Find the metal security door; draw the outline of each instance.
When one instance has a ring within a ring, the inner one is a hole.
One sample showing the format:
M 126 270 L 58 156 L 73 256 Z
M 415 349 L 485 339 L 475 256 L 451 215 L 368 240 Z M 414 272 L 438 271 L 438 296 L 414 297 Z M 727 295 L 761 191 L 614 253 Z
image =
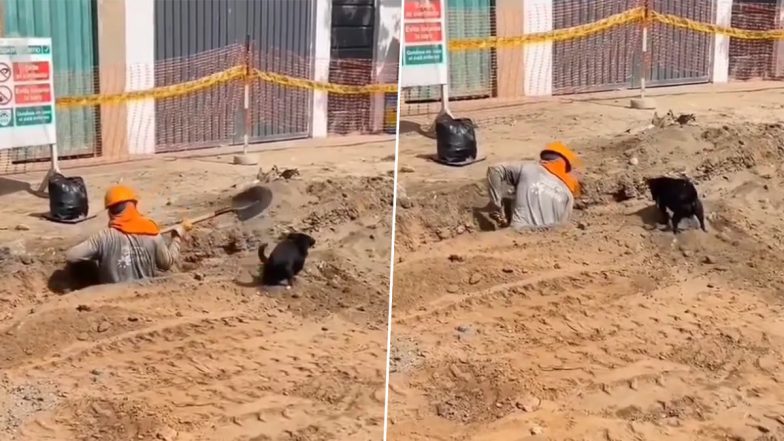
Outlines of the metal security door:
M 329 79 L 331 83 L 362 85 L 370 84 L 373 80 L 373 58 L 375 42 L 376 9 L 374 0 L 332 0 L 331 33 L 331 54 Z M 328 101 L 328 129 L 330 133 L 345 134 L 355 132 L 363 133 L 370 131 L 371 121 L 371 99 L 368 95 L 352 96 L 330 93 Z
M 55 93 L 56 97 L 93 94 L 97 92 L 97 78 L 96 74 L 97 54 L 95 2 L 91 0 L 2 0 L 0 4 L 4 14 L 4 37 L 51 37 L 52 43 Z M 98 150 L 98 116 L 97 107 L 84 107 L 57 111 L 57 129 L 59 157 L 70 158 L 95 155 Z M 19 162 L 43 159 L 50 156 L 48 147 L 16 149 L 10 151 L 12 161 Z
M 449 52 L 448 57 L 450 83 L 449 87 L 450 99 L 484 98 L 492 96 L 493 90 L 493 74 L 492 51 L 488 49 L 453 52 Z M 492 0 L 447 0 L 447 36 L 449 41 L 467 39 L 491 37 L 493 33 L 493 10 L 491 6 Z M 440 87 L 413 87 L 406 91 L 406 102 L 419 102 L 436 100 L 440 99 Z
M 658 23 L 654 23 L 649 40 L 651 63 L 647 84 L 651 86 L 669 86 L 689 84 L 707 83 L 711 80 L 714 36 Z M 649 0 L 651 9 L 663 14 L 671 14 L 705 23 L 713 23 L 715 19 L 715 1 L 707 0 Z M 635 81 L 635 88 L 640 85 Z
M 772 39 L 764 40 L 750 40 L 731 38 L 729 52 L 729 78 L 738 80 L 761 79 L 765 80 L 782 79 L 781 72 L 776 73 L 776 48 L 780 43 Z M 734 28 L 760 30 L 776 29 L 782 27 L 778 23 L 779 8 L 777 6 L 780 0 L 733 0 L 732 7 L 731 26 Z
M 316 0 L 160 0 L 155 2 L 156 28 L 156 86 L 175 84 L 209 75 L 244 63 L 244 39 L 250 34 L 253 67 L 264 71 L 302 78 L 312 79 L 312 31 Z M 156 152 L 193 149 L 240 143 L 244 134 L 243 101 L 243 86 L 238 82 L 189 96 L 156 101 Z M 255 81 L 251 91 L 251 142 L 302 138 L 310 135 L 312 91 Z
M 623 89 L 631 86 L 635 56 L 640 46 L 640 28 L 638 23 L 619 27 L 587 37 L 553 43 L 553 94 L 565 94 Z M 592 23 L 638 6 L 640 0 L 609 0 L 605 1 L 583 0 L 553 0 L 553 29 L 562 29 Z

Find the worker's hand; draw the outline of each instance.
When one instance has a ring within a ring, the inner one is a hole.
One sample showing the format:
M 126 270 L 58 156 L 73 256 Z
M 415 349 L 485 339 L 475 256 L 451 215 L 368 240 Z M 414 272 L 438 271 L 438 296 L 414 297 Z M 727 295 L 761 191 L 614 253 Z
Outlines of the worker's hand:
M 186 234 L 186 230 L 183 225 L 177 225 L 172 231 L 172 233 L 174 237 L 185 238 Z
M 495 222 L 497 223 L 499 227 L 503 227 L 506 226 L 506 220 L 504 214 L 501 210 L 493 210 L 490 214 L 490 218 Z

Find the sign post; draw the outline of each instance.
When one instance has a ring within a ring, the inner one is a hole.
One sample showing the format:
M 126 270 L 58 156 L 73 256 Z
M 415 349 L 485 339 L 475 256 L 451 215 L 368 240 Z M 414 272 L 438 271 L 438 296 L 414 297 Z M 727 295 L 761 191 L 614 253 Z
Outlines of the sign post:
M 49 145 L 51 154 L 51 166 L 38 191 L 44 191 L 52 174 L 59 172 L 58 155 L 56 141 L 56 119 L 55 98 L 53 82 L 52 47 L 51 38 L 0 38 L 0 150 L 22 147 Z
M 448 87 L 449 83 L 446 17 L 445 0 L 404 0 L 404 27 L 403 50 L 400 87 L 432 86 L 437 85 L 441 86 L 441 109 L 440 114 L 448 113 L 449 93 Z

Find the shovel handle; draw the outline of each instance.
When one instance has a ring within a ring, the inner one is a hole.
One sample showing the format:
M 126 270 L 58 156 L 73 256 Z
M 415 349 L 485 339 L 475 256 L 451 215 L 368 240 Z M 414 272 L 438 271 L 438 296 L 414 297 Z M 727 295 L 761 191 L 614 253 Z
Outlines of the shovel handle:
M 191 224 L 196 224 L 213 218 L 226 213 L 234 211 L 233 207 L 227 207 L 220 209 L 213 212 L 188 219 Z M 161 231 L 161 235 L 172 231 L 176 229 L 180 224 L 176 224 L 165 228 Z

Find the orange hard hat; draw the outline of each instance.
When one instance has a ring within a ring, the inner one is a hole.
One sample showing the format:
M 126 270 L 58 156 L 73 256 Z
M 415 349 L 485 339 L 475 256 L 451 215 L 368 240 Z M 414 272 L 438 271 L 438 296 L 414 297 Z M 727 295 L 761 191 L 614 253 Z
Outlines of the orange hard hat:
M 110 188 L 106 191 L 105 198 L 105 208 L 108 208 L 119 203 L 131 201 L 135 202 L 139 201 L 134 191 L 130 187 L 119 185 Z
M 558 140 L 547 145 L 545 149 L 541 151 L 540 156 L 549 153 L 555 154 L 563 158 L 567 163 L 569 169 L 573 169 L 580 168 L 581 164 L 581 160 L 577 154 L 571 150 L 563 143 Z

